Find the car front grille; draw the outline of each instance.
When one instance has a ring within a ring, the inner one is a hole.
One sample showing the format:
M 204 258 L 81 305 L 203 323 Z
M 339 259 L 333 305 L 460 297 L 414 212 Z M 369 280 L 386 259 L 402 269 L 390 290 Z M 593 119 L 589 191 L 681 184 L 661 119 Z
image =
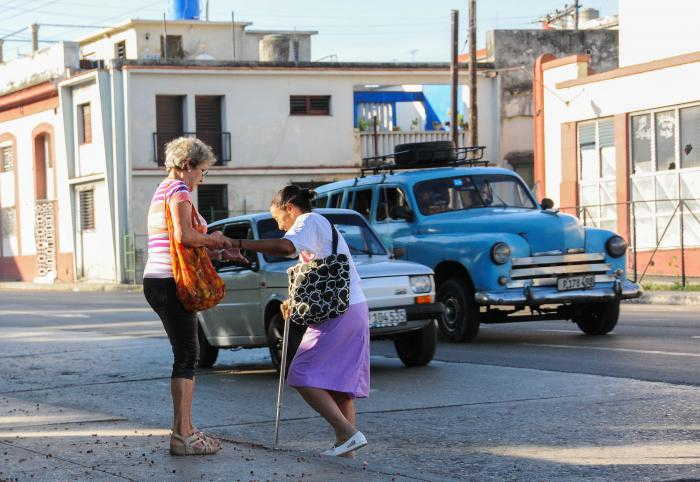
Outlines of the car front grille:
M 582 253 L 578 254 L 547 255 L 518 258 L 513 258 L 510 280 L 506 285 L 509 289 L 527 286 L 543 286 L 556 285 L 557 278 L 566 276 L 589 275 L 595 275 L 595 282 L 614 282 L 614 276 L 608 273 L 611 268 L 610 264 L 604 262 L 606 256 L 602 253 Z

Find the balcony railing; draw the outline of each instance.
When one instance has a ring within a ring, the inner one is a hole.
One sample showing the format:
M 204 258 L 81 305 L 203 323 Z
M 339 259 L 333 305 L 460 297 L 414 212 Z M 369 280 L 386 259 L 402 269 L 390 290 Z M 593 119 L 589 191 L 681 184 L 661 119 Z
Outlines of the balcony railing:
M 155 162 L 160 166 L 165 166 L 165 147 L 168 142 L 179 137 L 197 137 L 212 148 L 217 160 L 214 165 L 220 166 L 228 163 L 231 159 L 231 137 L 230 132 L 222 132 L 201 131 L 197 132 L 172 133 L 168 132 L 153 132 L 153 152 Z
M 372 157 L 387 155 L 394 153 L 394 147 L 399 144 L 423 142 L 436 141 L 447 141 L 451 140 L 451 133 L 448 131 L 380 131 L 376 133 L 361 131 L 363 132 L 356 131 L 356 142 L 359 142 L 359 148 L 357 154 L 359 154 L 358 164 L 362 165 L 362 159 Z M 460 146 L 465 146 L 468 139 L 468 131 L 461 131 L 459 134 Z

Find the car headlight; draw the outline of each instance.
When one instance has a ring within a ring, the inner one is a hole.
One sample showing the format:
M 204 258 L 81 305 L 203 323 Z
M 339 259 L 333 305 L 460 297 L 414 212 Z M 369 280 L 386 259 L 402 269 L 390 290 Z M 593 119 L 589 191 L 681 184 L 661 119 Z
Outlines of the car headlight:
M 626 253 L 628 245 L 626 241 L 620 236 L 614 235 L 607 240 L 606 245 L 606 249 L 609 255 L 615 258 L 618 258 L 622 256 Z
M 507 262 L 511 254 L 511 250 L 508 244 L 501 242 L 497 242 L 499 243 L 494 244 L 491 250 L 491 257 L 495 264 L 503 264 Z
M 428 293 L 432 291 L 432 280 L 430 276 L 424 275 L 419 276 L 410 276 L 410 282 L 411 288 L 414 294 Z

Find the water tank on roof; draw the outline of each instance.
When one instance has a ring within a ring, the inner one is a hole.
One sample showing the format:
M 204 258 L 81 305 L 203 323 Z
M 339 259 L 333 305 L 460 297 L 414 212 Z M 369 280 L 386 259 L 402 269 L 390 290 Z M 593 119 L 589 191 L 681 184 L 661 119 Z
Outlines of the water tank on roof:
M 289 62 L 290 42 L 289 37 L 284 35 L 266 35 L 260 40 L 259 47 L 259 57 L 261 61 Z
M 176 20 L 199 20 L 200 16 L 200 4 L 199 0 L 173 0 L 172 4 L 173 14 L 173 18 Z

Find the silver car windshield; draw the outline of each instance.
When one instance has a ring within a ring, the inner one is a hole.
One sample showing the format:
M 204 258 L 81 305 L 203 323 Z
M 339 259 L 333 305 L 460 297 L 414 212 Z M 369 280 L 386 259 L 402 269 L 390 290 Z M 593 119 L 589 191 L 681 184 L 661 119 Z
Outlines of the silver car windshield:
M 492 174 L 488 175 L 478 175 L 443 178 L 430 180 L 419 183 L 414 187 L 414 193 L 420 210 L 423 215 L 428 215 L 475 208 L 496 207 L 509 207 L 535 209 L 537 206 L 522 182 L 516 177 L 504 174 Z
M 362 217 L 354 214 L 323 214 L 338 230 L 342 235 L 348 245 L 352 255 L 386 255 L 387 253 L 383 245 Z M 264 239 L 281 238 L 285 233 L 279 229 L 275 220 L 270 218 L 262 220 L 258 222 L 258 231 L 260 239 Z M 279 257 L 264 255 L 265 260 L 269 263 L 288 261 L 292 258 Z

